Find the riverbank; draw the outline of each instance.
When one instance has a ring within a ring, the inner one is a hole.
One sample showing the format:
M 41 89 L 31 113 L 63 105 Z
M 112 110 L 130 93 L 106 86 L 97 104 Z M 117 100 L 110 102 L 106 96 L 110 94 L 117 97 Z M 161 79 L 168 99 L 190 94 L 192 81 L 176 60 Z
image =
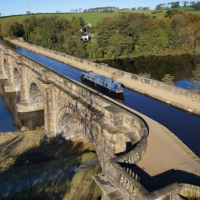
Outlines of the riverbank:
M 44 50 L 40 47 L 34 46 L 36 45 L 31 45 L 25 42 L 17 40 L 11 40 L 10 42 L 16 45 L 26 48 L 30 50 L 54 59 L 56 60 L 77 68 L 81 70 L 94 71 L 94 72 L 116 80 L 120 82 L 125 85 L 125 87 L 140 93 L 146 95 L 170 105 L 194 114 L 200 115 L 200 102 L 199 100 L 195 100 L 191 98 L 188 98 L 188 96 L 183 94 L 179 92 L 177 94 L 172 92 L 167 91 L 163 89 L 147 84 L 144 83 L 146 82 L 137 81 L 133 79 L 132 80 L 125 77 L 114 74 L 84 63 L 83 63 L 70 59 L 66 56 L 66 57 L 47 51 Z

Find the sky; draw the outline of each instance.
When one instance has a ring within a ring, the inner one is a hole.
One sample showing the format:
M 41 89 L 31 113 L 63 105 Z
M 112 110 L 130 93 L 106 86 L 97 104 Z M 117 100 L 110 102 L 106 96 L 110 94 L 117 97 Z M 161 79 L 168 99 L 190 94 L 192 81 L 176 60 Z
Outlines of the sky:
M 140 6 L 145 7 L 150 7 L 151 10 L 154 10 L 156 6 L 157 5 L 161 3 L 168 3 L 172 1 L 162 0 L 156 0 L 152 1 L 144 0 L 137 1 L 139 0 L 84 0 L 31 0 L 0 0 L 0 10 L 1 16 L 24 14 L 29 10 L 29 6 L 32 13 L 50 13 L 58 11 L 63 12 L 70 12 L 71 9 L 77 9 L 82 8 L 83 10 L 85 9 L 99 7 L 113 6 L 121 8 L 125 8 L 140 7 Z

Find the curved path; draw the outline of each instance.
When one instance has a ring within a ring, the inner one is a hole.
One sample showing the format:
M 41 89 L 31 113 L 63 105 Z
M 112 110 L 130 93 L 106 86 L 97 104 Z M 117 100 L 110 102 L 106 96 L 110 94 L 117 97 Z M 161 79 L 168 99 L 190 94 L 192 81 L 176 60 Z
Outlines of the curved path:
M 134 171 L 137 171 L 141 178 L 141 185 L 142 184 L 147 187 L 147 189 L 151 190 L 158 189 L 150 187 L 144 180 L 144 183 L 142 179 L 144 179 L 148 182 L 152 181 L 159 185 L 166 181 L 166 185 L 172 182 L 172 183 L 176 181 L 182 183 L 180 182 L 188 183 L 200 186 L 200 159 L 186 146 L 170 131 L 162 125 L 142 114 L 135 111 L 134 112 L 143 118 L 147 123 L 149 127 L 149 134 L 147 146 L 147 149 L 142 159 L 138 163 L 135 167 Z M 190 100 L 181 96 L 170 94 L 165 92 L 144 84 L 139 84 L 133 81 L 123 78 L 117 79 L 126 85 L 131 85 L 135 87 L 139 90 L 150 90 L 158 95 L 166 96 L 171 102 L 171 98 L 179 103 L 190 107 L 196 109 L 200 110 L 200 102 Z M 91 70 L 97 73 L 102 74 L 108 77 L 112 77 L 112 74 L 93 67 L 85 66 L 85 65 L 58 55 L 51 53 L 35 47 L 34 46 L 30 46 L 23 42 L 15 41 L 12 41 L 12 43 L 23 47 L 59 61 L 63 62 L 80 69 L 86 69 L 89 71 Z

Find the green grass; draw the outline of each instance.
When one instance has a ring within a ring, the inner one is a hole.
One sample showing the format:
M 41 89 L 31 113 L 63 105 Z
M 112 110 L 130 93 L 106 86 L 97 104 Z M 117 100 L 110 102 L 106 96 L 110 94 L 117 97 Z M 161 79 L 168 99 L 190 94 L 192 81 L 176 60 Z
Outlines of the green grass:
M 27 158 L 30 162 L 30 166 L 31 174 L 38 174 L 55 169 L 86 160 L 94 158 L 97 156 L 94 149 L 93 145 L 87 140 L 68 141 L 60 145 L 39 145 L 39 137 L 43 132 L 43 130 L 38 130 L 32 131 L 19 132 L 0 134 L 0 184 L 24 177 L 28 176 L 26 163 Z
M 145 13 L 143 14 L 154 16 L 154 15 L 158 17 L 163 16 L 165 15 L 165 11 L 162 12 L 162 15 L 158 13 L 159 14 L 155 14 L 151 15 L 151 12 L 153 12 L 153 10 L 145 11 L 140 11 L 124 10 L 120 10 L 122 11 L 108 12 L 102 12 L 84 13 L 72 13 L 48 14 L 37 14 L 33 16 L 39 17 L 46 16 L 46 17 L 55 16 L 63 17 L 71 21 L 72 17 L 72 16 L 79 17 L 83 17 L 84 20 L 92 24 L 92 25 L 96 25 L 97 22 L 104 18 L 109 17 L 113 18 L 119 15 L 119 13 L 123 12 L 128 13 Z M 11 16 L 2 18 L 1 16 L 0 20 L 0 24 L 1 24 L 5 21 L 9 19 L 14 19 L 19 22 L 21 23 L 24 20 L 22 19 L 28 18 L 31 16 L 29 15 L 21 15 L 19 16 Z
M 20 192 L 16 193 L 12 198 L 12 200 L 21 200 L 26 199 L 33 200 L 38 199 L 47 200 L 51 199 L 52 200 L 60 200 L 58 199 L 67 200 L 95 200 L 100 199 L 101 191 L 97 184 L 92 180 L 91 176 L 92 176 L 101 172 L 101 168 L 95 168 L 97 169 L 92 169 L 85 172 L 78 173 L 71 177 L 62 179 L 60 180 L 45 184 L 40 186 L 34 187 L 32 192 L 31 193 L 30 189 Z
M 82 13 L 62 13 L 56 14 L 58 13 L 52 14 L 37 14 L 33 16 L 39 17 L 46 16 L 46 17 L 55 16 L 62 17 L 68 19 L 70 22 L 72 18 L 72 16 L 79 17 L 83 17 L 84 20 L 92 24 L 93 25 L 95 25 L 104 18 L 109 17 L 113 18 L 118 16 L 121 13 L 138 13 L 152 16 L 156 16 L 158 18 L 165 16 L 166 12 L 166 10 L 162 10 L 162 12 L 161 12 L 153 14 L 150 14 L 156 10 L 141 11 L 135 10 L 117 10 L 119 11 L 110 12 L 100 12 Z M 19 15 L 21 16 L 16 16 L 0 17 L 0 24 L 9 19 L 14 19 L 19 22 L 21 23 L 23 20 L 23 19 L 28 18 L 31 16 L 29 15 Z M 187 10 L 189 9 L 194 10 L 193 8 L 187 7 L 182 7 L 178 8 L 174 8 L 177 10 Z M 186 11 L 187 13 L 200 14 L 200 11 Z

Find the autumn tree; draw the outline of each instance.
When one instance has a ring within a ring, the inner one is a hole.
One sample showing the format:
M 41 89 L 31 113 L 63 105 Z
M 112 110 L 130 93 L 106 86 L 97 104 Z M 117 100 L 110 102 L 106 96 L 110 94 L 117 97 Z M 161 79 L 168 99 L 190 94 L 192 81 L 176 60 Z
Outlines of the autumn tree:
M 1 30 L 2 34 L 5 38 L 5 36 L 11 37 L 9 36 L 15 37 L 13 36 L 17 37 L 22 35 L 22 30 L 21 26 L 18 22 L 13 19 L 10 19 L 6 21 L 2 24 Z
M 174 80 L 174 76 L 172 76 L 169 74 L 165 74 L 165 75 L 162 80 L 164 82 L 170 85 L 174 85 L 173 80 Z

